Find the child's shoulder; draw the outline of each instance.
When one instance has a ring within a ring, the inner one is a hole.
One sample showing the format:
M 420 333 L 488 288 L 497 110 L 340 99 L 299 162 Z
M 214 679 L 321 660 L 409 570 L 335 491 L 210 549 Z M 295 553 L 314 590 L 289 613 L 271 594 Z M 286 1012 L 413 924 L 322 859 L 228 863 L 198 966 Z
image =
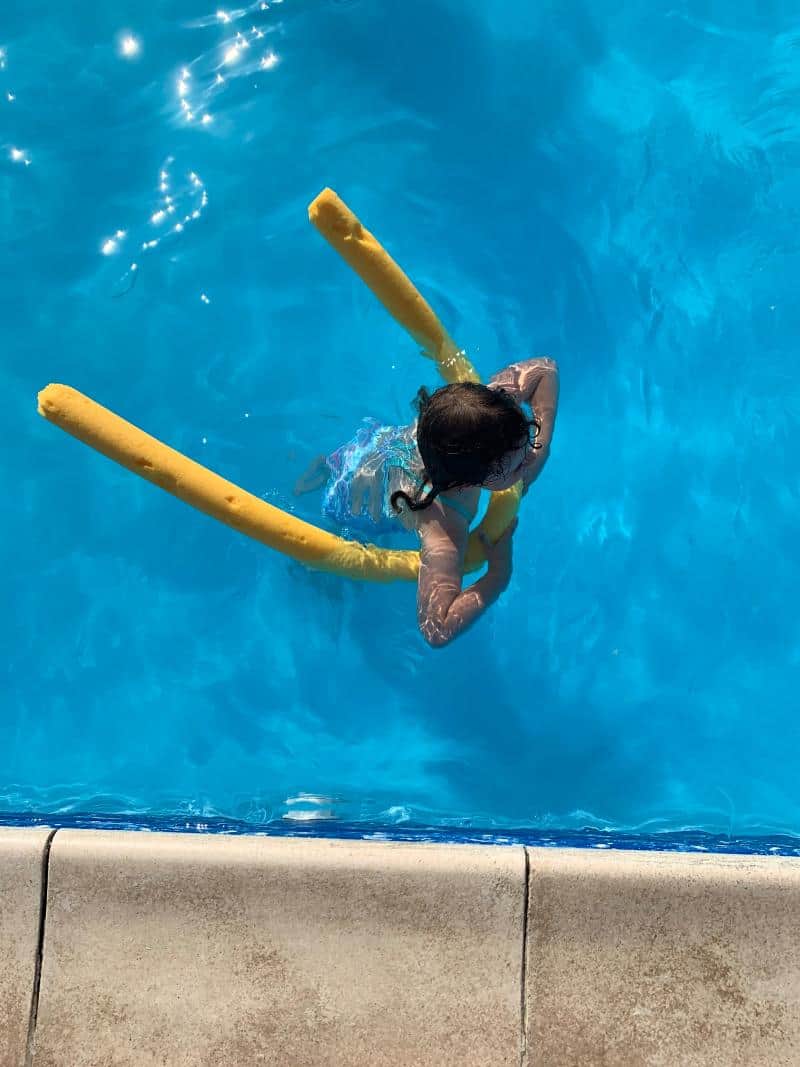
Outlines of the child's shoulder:
M 498 371 L 487 383 L 490 388 L 499 388 L 510 394 L 519 402 L 524 402 L 531 394 L 537 382 L 548 375 L 557 374 L 557 363 L 548 357 L 539 356 L 510 364 Z
M 525 363 L 512 363 L 497 371 L 487 382 L 488 388 L 501 389 L 517 398 L 521 393 L 521 388 L 525 372 Z
M 430 506 L 415 513 L 418 533 L 423 540 L 428 539 L 431 543 L 447 541 L 460 547 L 465 546 L 468 538 L 470 525 L 477 513 L 480 494 L 478 489 L 464 491 L 457 491 L 439 495 Z

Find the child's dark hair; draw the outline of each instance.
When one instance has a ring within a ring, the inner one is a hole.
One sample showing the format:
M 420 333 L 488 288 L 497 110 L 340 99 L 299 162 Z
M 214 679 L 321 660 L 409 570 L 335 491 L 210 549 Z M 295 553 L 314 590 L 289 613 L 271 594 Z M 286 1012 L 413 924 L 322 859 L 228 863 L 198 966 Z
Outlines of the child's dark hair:
M 470 382 L 445 385 L 431 394 L 424 387 L 420 389 L 415 402 L 419 415 L 417 427 L 417 444 L 424 466 L 424 481 L 412 498 L 400 489 L 391 494 L 391 503 L 394 510 L 399 511 L 399 501 L 403 501 L 413 512 L 428 508 L 440 493 L 450 489 L 480 485 L 488 478 L 502 471 L 504 457 L 528 443 L 534 444 L 540 425 L 536 418 L 528 419 L 512 396 L 505 391 Z M 427 485 L 431 489 L 422 497 Z

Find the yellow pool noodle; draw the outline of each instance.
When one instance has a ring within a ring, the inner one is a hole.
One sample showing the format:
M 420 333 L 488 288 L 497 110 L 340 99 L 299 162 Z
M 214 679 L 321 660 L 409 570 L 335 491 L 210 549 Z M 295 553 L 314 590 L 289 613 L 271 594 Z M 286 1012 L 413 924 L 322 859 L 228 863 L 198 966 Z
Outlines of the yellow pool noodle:
M 308 210 L 309 219 L 332 246 L 367 285 L 389 312 L 436 363 L 442 376 L 448 383 L 480 380 L 474 366 L 450 337 L 433 310 L 401 268 L 333 190 L 326 188 L 311 203 Z M 522 493 L 522 483 L 517 483 L 513 488 L 493 494 L 486 514 L 478 529 L 470 536 L 465 563 L 466 572 L 477 569 L 486 558 L 480 539 L 482 533 L 494 542 L 498 539 L 516 515 Z
M 104 455 L 203 512 L 263 544 L 316 569 L 354 578 L 375 581 L 416 580 L 419 568 L 419 552 L 379 548 L 340 538 L 265 502 L 175 450 L 69 386 L 52 383 L 38 394 L 40 415 Z M 308 209 L 310 218 L 334 247 L 435 362 L 446 381 L 479 380 L 475 370 L 444 329 L 432 309 L 394 261 L 332 190 L 324 190 Z M 521 495 L 521 484 L 493 495 L 480 527 L 470 534 L 465 560 L 465 573 L 478 569 L 486 559 L 480 534 L 495 542 L 515 516 Z
M 399 266 L 333 190 L 326 188 L 317 196 L 308 208 L 309 220 L 365 283 L 394 318 L 407 330 L 428 356 L 434 360 L 446 382 L 479 381 L 478 375 L 470 361 L 450 337 L 433 310 Z
M 416 580 L 419 566 L 419 552 L 387 550 L 346 540 L 299 519 L 247 492 L 145 432 L 71 387 L 60 384 L 50 384 L 38 394 L 38 411 L 45 418 L 92 448 L 194 507 L 246 535 L 301 562 L 322 570 L 375 581 Z
M 208 515 L 267 546 L 316 569 L 354 578 L 373 581 L 416 580 L 419 568 L 418 551 L 386 549 L 340 538 L 267 503 L 155 438 L 73 388 L 60 384 L 50 384 L 38 394 L 38 411 L 44 418 L 104 455 Z M 465 566 L 467 572 L 477 569 L 486 558 L 476 530 L 470 537 Z M 503 516 L 498 513 L 490 524 L 488 512 L 480 528 L 495 540 L 503 531 Z

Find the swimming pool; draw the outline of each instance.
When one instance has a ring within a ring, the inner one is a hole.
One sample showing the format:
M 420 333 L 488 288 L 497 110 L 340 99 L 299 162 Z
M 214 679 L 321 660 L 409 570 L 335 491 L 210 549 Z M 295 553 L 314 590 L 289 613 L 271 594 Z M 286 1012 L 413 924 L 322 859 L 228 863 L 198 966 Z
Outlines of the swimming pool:
M 797 332 L 797 16 L 788 5 L 737 4 L 619 5 L 294 0 L 218 10 L 187 1 L 148 5 L 114 2 L 6 10 L 0 21 L 4 358 L 4 711 L 0 719 L 0 812 L 262 824 L 551 831 L 610 828 L 625 834 L 703 830 L 734 837 L 800 832 L 797 737 L 800 455 L 795 439 L 800 409 L 793 348 Z M 36 417 L 35 392 L 49 381 L 65 381 L 272 503 L 319 522 L 318 501 L 291 495 L 307 459 L 344 442 L 364 415 L 402 422 L 419 384 L 435 385 L 433 369 L 306 222 L 306 205 L 325 184 L 337 189 L 405 267 L 485 376 L 511 359 L 546 352 L 560 361 L 563 395 L 551 464 L 524 505 L 511 588 L 483 622 L 449 648 L 432 653 L 415 631 L 413 587 L 363 585 L 312 572 L 236 535 L 107 462 Z

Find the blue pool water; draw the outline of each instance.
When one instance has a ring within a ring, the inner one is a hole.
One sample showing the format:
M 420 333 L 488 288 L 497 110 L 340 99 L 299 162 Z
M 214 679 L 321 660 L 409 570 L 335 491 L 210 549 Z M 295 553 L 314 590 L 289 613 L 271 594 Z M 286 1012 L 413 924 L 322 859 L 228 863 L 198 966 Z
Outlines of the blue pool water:
M 292 0 L 219 11 L 194 1 L 6 5 L 0 17 L 0 202 L 4 503 L 0 812 L 228 821 L 232 824 L 396 826 L 685 833 L 700 829 L 735 838 L 800 832 L 798 791 L 800 395 L 797 372 L 800 17 L 790 3 L 480 3 L 475 0 Z M 35 393 L 49 381 L 65 381 L 269 501 L 318 522 L 318 501 L 292 497 L 292 484 L 311 456 L 340 445 L 364 415 L 402 422 L 419 384 L 435 385 L 432 367 L 306 222 L 307 204 L 325 184 L 337 189 L 405 267 L 486 376 L 510 360 L 547 352 L 561 363 L 562 403 L 552 461 L 523 507 L 511 589 L 470 634 L 433 653 L 415 631 L 413 587 L 363 585 L 312 572 L 229 531 L 97 456 L 36 416 Z

